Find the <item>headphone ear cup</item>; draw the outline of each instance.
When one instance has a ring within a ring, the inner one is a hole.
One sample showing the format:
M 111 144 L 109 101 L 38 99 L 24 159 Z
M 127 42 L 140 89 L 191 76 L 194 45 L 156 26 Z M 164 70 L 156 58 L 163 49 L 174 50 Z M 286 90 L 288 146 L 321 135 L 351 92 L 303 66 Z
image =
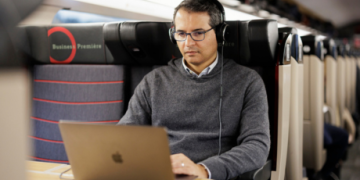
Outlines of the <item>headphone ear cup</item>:
M 228 25 L 226 23 L 222 23 L 217 26 L 216 27 L 216 36 L 217 42 L 222 44 L 226 40 L 225 37 L 226 30 Z
M 170 28 L 169 31 L 169 35 L 170 41 L 174 44 L 176 44 L 176 39 L 175 41 L 174 34 L 175 30 L 174 26 Z

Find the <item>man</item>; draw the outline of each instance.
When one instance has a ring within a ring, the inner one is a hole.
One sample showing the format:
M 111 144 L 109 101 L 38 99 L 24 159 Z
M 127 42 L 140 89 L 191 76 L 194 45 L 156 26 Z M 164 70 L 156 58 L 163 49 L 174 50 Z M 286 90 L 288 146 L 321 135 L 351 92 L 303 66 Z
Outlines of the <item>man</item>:
M 217 51 L 216 33 L 214 27 L 220 23 L 221 13 L 213 1 L 206 0 L 185 0 L 175 9 L 174 18 L 175 32 L 174 37 L 184 58 L 169 61 L 168 66 L 158 68 L 146 75 L 137 87 L 129 103 L 128 110 L 118 124 L 128 124 L 162 126 L 167 127 L 169 141 L 170 145 L 172 166 L 174 174 L 184 174 L 195 175 L 201 178 L 222 179 L 230 179 L 248 171 L 262 167 L 266 161 L 270 145 L 269 134 L 268 109 L 267 99 L 264 85 L 259 75 L 254 71 L 237 64 L 232 60 L 223 60 L 223 105 L 221 109 L 221 123 L 219 119 L 219 113 L 221 66 L 221 55 Z

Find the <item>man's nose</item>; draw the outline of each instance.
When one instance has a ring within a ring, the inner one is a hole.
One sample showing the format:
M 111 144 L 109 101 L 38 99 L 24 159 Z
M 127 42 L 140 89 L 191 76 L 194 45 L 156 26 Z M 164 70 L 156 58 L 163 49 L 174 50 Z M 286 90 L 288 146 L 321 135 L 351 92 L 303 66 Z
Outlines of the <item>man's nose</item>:
M 185 45 L 187 46 L 191 46 L 195 44 L 195 42 L 192 38 L 190 34 L 188 35 L 187 36 L 185 41 Z

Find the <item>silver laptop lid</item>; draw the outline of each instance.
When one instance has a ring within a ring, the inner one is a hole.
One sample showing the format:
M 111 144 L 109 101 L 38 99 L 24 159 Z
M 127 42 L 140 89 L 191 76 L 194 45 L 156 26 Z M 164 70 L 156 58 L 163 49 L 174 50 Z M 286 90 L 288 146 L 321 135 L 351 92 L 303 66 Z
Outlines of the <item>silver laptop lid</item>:
M 90 180 L 105 179 L 110 180 L 115 179 L 138 180 L 142 179 L 153 180 L 173 180 L 174 176 L 172 172 L 170 160 L 170 152 L 168 142 L 167 134 L 164 128 L 159 127 L 129 126 L 104 125 L 96 124 L 68 122 L 60 121 L 59 126 L 71 167 L 76 180 Z

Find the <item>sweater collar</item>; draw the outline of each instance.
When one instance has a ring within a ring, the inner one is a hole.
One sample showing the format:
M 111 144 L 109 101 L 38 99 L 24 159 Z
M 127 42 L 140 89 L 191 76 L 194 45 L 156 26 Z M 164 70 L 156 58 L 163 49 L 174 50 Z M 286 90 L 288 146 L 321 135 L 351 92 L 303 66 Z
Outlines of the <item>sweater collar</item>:
M 208 79 L 220 74 L 221 71 L 222 57 L 221 53 L 218 53 L 218 62 L 210 73 L 206 75 L 204 75 L 198 78 L 188 73 L 185 69 L 182 64 L 182 58 L 174 59 L 170 61 L 169 61 L 168 65 L 172 67 L 178 71 L 185 76 L 195 80 L 199 80 Z M 224 71 L 232 64 L 237 64 L 233 61 L 228 59 L 224 59 L 223 61 Z
M 207 67 L 198 75 L 189 68 L 188 67 L 185 62 L 185 60 L 186 59 L 182 58 L 182 64 L 187 73 L 195 77 L 199 78 L 210 73 L 214 68 L 217 65 L 218 61 L 218 52 L 215 60 L 215 61 Z

